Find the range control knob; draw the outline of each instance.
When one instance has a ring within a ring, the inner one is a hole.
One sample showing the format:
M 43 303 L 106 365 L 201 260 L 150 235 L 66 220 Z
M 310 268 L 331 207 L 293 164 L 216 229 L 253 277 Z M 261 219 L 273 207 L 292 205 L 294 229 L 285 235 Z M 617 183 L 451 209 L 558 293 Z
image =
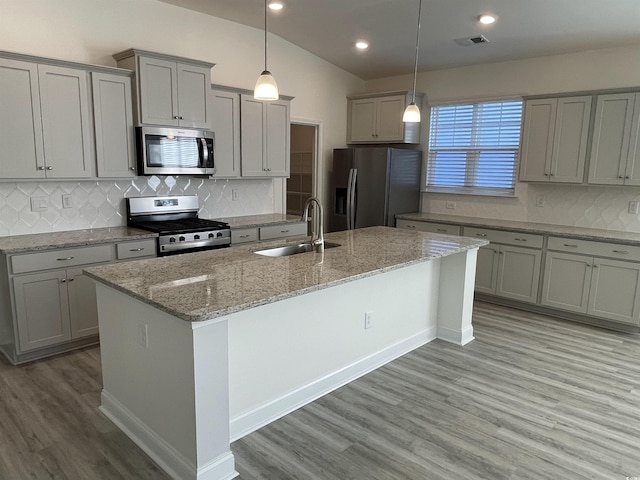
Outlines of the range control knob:
M 215 236 L 215 234 L 213 233 L 209 233 L 208 236 L 208 238 L 214 238 Z
M 169 240 L 170 243 L 173 243 L 177 240 L 173 237 L 170 237 Z
M 194 240 L 198 240 L 200 239 L 200 235 L 196 234 L 194 236 Z
M 222 237 L 223 236 L 222 232 L 217 232 L 217 237 Z
M 179 239 L 180 242 L 185 241 L 185 237 L 184 236 L 180 236 Z

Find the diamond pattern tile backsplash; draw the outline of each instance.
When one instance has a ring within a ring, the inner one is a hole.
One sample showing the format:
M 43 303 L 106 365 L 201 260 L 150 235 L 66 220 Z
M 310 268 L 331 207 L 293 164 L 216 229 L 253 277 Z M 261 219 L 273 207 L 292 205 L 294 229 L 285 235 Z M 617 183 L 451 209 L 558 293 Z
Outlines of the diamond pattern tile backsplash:
M 128 197 L 177 195 L 199 195 L 201 208 L 199 214 L 203 218 L 214 218 L 269 213 L 273 212 L 274 189 L 272 180 L 211 180 L 197 177 L 177 176 L 144 176 L 128 180 L 112 181 L 14 182 L 0 182 L 0 236 L 118 226 L 126 225 L 126 214 L 123 198 Z M 41 212 L 31 212 L 31 197 L 46 197 L 48 210 Z M 71 208 L 62 208 L 62 194 L 71 194 Z M 238 191 L 238 200 L 232 200 L 232 189 Z
M 602 229 L 640 233 L 640 215 L 628 213 L 629 201 L 640 201 L 640 187 L 555 185 L 517 183 L 516 188 L 516 198 L 486 197 L 440 194 L 423 194 L 422 206 L 423 212 L 486 218 L 523 221 Z M 455 209 L 446 208 L 447 201 L 455 203 Z M 544 206 L 538 206 L 538 199 L 542 197 Z

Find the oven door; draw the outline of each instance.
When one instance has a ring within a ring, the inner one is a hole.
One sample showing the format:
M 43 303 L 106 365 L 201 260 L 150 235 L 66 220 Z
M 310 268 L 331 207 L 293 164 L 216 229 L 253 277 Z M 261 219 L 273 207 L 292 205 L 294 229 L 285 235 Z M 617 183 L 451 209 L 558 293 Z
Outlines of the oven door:
M 145 175 L 215 175 L 214 148 L 214 132 L 202 130 L 181 129 L 158 127 L 137 127 L 138 165 L 138 173 Z

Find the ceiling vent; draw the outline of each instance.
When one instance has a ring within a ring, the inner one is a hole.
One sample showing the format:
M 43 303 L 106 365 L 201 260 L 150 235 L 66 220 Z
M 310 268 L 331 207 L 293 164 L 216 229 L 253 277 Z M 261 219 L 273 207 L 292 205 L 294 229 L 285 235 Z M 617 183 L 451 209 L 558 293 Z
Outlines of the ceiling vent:
M 455 39 L 455 43 L 461 46 L 468 46 L 477 44 L 488 43 L 489 41 L 484 35 L 480 35 L 478 36 Z

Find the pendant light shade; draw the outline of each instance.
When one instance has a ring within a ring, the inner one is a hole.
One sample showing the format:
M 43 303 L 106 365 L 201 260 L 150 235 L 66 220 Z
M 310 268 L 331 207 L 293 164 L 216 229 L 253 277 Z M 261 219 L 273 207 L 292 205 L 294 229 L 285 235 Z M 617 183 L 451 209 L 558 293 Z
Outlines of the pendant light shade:
M 264 69 L 257 81 L 254 90 L 254 99 L 268 101 L 279 100 L 279 94 L 276 82 L 272 75 L 268 70 L 267 65 L 268 35 L 268 29 L 267 18 L 268 20 L 267 0 L 265 0 L 264 11 L 265 26 L 264 29 Z
M 420 111 L 415 102 L 416 86 L 417 75 L 418 57 L 419 47 L 421 16 L 422 0 L 419 0 L 418 22 L 417 29 L 416 41 L 414 75 L 413 84 L 412 101 L 406 108 L 403 115 L 403 122 L 408 123 L 415 123 L 421 121 Z

